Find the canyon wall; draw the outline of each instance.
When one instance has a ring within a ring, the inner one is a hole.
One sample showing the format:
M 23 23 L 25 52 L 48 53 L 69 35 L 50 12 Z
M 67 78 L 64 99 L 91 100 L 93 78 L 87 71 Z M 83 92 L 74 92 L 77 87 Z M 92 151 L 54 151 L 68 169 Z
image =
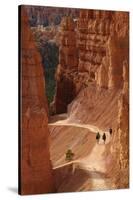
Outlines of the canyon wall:
M 85 80 L 89 86 L 91 83 L 95 83 L 101 87 L 103 87 L 107 88 L 108 86 L 108 75 L 107 77 L 108 69 L 108 54 L 106 46 L 108 39 L 110 35 L 110 27 L 112 20 L 112 12 L 99 11 L 89 10 L 82 10 L 81 9 L 80 14 L 78 21 L 78 37 L 79 57 L 79 61 L 78 68 L 79 72 L 87 72 L 88 76 L 87 77 L 87 81 L 85 78 Z
M 108 130 L 109 127 L 113 128 L 113 135 L 110 143 L 107 148 L 106 153 L 111 159 L 110 163 L 113 166 L 108 173 L 111 177 L 115 188 L 121 188 L 128 187 L 128 147 L 129 143 L 128 139 L 129 131 L 128 123 L 129 117 L 129 108 L 128 89 L 129 77 L 128 73 L 129 69 L 129 54 L 128 50 L 129 46 L 129 18 L 128 13 L 124 12 L 103 11 L 93 10 L 81 10 L 77 20 L 73 20 L 72 16 L 67 16 L 63 18 L 60 26 L 59 62 L 55 76 L 56 80 L 56 91 L 53 103 L 51 105 L 51 110 L 53 114 L 63 113 L 67 112 L 70 122 L 82 123 L 94 125 L 103 130 Z M 22 159 L 21 166 L 22 194 L 26 194 L 50 192 L 54 192 L 54 184 L 53 175 L 49 152 L 49 131 L 47 126 L 48 120 L 48 109 L 44 86 L 42 64 L 40 56 L 35 47 L 34 40 L 28 27 L 27 17 L 22 13 L 22 55 L 22 91 L 21 95 L 22 101 Z
M 74 24 L 73 18 L 67 17 L 62 20 L 61 27 L 61 36 L 60 40 L 61 40 L 60 46 L 59 57 L 59 64 L 57 68 L 56 79 L 57 84 L 56 85 L 56 92 L 54 100 L 54 109 L 53 109 L 55 113 L 62 113 L 67 111 L 67 107 L 78 94 L 81 90 L 91 85 L 96 85 L 104 88 L 108 88 L 108 78 L 109 58 L 107 46 L 107 42 L 109 38 L 110 34 L 110 25 L 112 21 L 112 12 L 97 11 L 89 10 L 80 10 L 80 16 Z M 71 20 L 71 23 L 69 22 L 69 25 L 66 24 Z
M 25 9 L 22 5 L 20 12 L 21 14 L 20 18 L 21 22 L 21 46 L 20 64 L 21 63 L 20 69 L 21 73 L 20 94 L 21 118 L 20 131 L 20 137 L 21 141 L 20 146 L 20 169 L 20 181 L 19 190 L 20 194 L 30 194 L 45 193 L 54 192 L 54 184 L 52 168 L 50 159 L 49 146 L 48 113 L 47 101 L 46 99 L 44 85 L 44 79 L 43 68 L 41 63 L 41 59 L 40 55 L 37 50 L 34 39 L 31 33 L 28 22 L 28 18 L 27 18 Z
M 95 10 L 80 10 L 79 19 L 74 23 L 73 18 L 67 17 L 63 19 L 61 25 L 62 29 L 61 34 L 61 39 L 59 55 L 59 64 L 57 68 L 56 79 L 56 92 L 54 101 L 55 103 L 55 113 L 66 112 L 68 104 L 78 95 L 80 91 L 89 86 L 93 86 L 97 88 L 111 89 L 115 89 L 117 90 L 122 89 L 123 83 L 123 74 L 122 66 L 125 59 L 128 61 L 129 54 L 128 49 L 129 44 L 128 33 L 128 12 L 101 11 Z M 63 93 L 61 94 L 62 89 Z M 59 104 L 56 102 L 60 102 Z
M 129 129 L 128 125 L 129 117 L 129 110 L 128 87 L 129 79 L 128 75 L 129 67 L 129 13 L 125 12 L 121 12 L 88 10 L 80 10 L 80 14 L 73 30 L 76 40 L 76 45 L 74 38 L 72 42 L 71 41 L 72 36 L 67 43 L 74 44 L 75 52 L 77 52 L 77 61 L 76 58 L 76 54 L 71 49 L 71 45 L 68 45 L 68 49 L 67 53 L 63 55 L 63 60 L 68 53 L 69 52 L 73 52 L 73 57 L 67 57 L 67 66 L 62 63 L 59 64 L 57 68 L 56 78 L 57 82 L 55 98 L 55 102 L 59 102 L 61 99 L 61 104 L 55 104 L 55 113 L 68 112 L 69 119 L 73 121 L 77 120 L 77 122 L 93 124 L 103 129 L 108 130 L 109 126 L 113 128 L 113 136 L 112 141 L 108 149 L 107 154 L 111 154 L 113 158 L 112 161 L 112 166 L 116 163 L 114 168 L 110 175 L 113 176 L 112 180 L 116 188 L 121 188 L 128 187 L 128 164 L 129 160 L 128 153 L 129 149 L 128 147 Z M 64 49 L 64 44 L 60 43 L 60 63 L 61 61 L 62 53 L 62 49 Z M 71 64 L 76 59 L 76 65 L 72 67 Z M 62 34 L 64 39 L 65 30 L 62 29 Z M 62 97 L 66 95 L 69 101 Z M 65 104 L 65 109 L 63 109 L 63 104 Z M 67 29 L 70 34 L 71 30 Z
M 110 58 L 110 67 L 109 65 L 110 78 L 109 85 L 112 89 L 112 87 L 116 87 L 116 88 L 120 87 L 122 88 L 119 95 L 118 101 L 118 105 L 117 124 L 114 135 L 112 144 L 111 151 L 114 156 L 115 162 L 115 166 L 113 172 L 113 180 L 117 188 L 128 188 L 129 186 L 129 17 L 127 13 L 121 12 L 117 12 L 115 16 L 116 23 L 114 35 L 111 38 L 112 42 L 110 48 L 110 52 L 112 52 Z M 118 59 L 113 59 L 116 57 Z
M 118 103 L 119 108 L 118 119 L 118 130 L 120 145 L 120 150 L 119 148 L 120 154 L 120 159 L 119 163 L 120 173 L 119 175 L 120 181 L 118 184 L 120 188 L 129 186 L 129 106 L 128 81 L 128 64 L 129 63 L 125 62 L 123 64 L 123 75 L 124 81 L 123 90 L 120 99 Z
M 78 53 L 76 45 L 76 39 L 75 24 L 72 18 L 70 16 L 68 17 L 64 17 L 61 23 L 60 43 L 59 54 L 59 64 L 57 68 L 56 77 L 56 93 L 54 101 L 54 107 L 55 113 L 61 113 L 66 112 L 67 108 L 67 105 L 74 99 L 76 91 L 74 83 L 74 77 L 76 77 L 76 73 L 78 66 Z
M 59 25 L 63 16 L 68 15 L 72 15 L 75 19 L 78 15 L 79 11 L 78 9 L 68 8 L 55 7 L 39 6 L 26 6 L 27 12 L 28 12 L 29 20 L 31 26 L 39 26 L 37 25 L 48 26 L 53 24 L 55 25 Z
M 123 84 L 123 88 L 120 94 L 118 102 L 118 110 L 117 123 L 117 127 L 116 127 L 113 139 L 113 142 L 111 147 L 111 151 L 114 156 L 115 162 L 115 164 L 113 172 L 113 177 L 112 179 L 115 184 L 117 188 L 128 188 L 129 186 L 129 92 L 129 77 L 128 73 L 129 69 L 127 60 L 126 59 L 123 63 L 123 78 L 124 82 Z
M 112 23 L 112 29 L 110 37 L 108 41 L 108 45 L 109 63 L 109 71 L 108 69 L 109 82 L 108 84 L 109 88 L 122 88 L 123 84 L 123 63 L 126 59 L 128 63 L 129 61 L 129 17 L 128 13 L 124 12 L 115 12 L 114 17 L 114 19 Z

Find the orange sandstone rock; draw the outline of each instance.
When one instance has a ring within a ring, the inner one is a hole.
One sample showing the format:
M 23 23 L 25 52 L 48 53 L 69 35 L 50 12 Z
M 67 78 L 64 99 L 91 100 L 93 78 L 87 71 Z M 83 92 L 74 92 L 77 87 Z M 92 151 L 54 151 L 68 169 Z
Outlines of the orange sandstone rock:
M 77 25 L 74 32 L 74 23 L 71 18 L 72 17 L 67 17 L 62 20 L 61 27 L 61 38 L 59 56 L 59 64 L 57 68 L 56 78 L 57 82 L 55 100 L 55 112 L 59 113 L 66 112 L 67 106 L 77 95 L 83 89 L 89 86 L 94 85 L 99 88 L 114 89 L 118 90 L 122 88 L 123 82 L 122 71 L 123 61 L 128 58 L 128 13 L 124 12 L 103 11 L 93 10 L 89 10 L 81 9 L 79 17 L 77 20 Z M 69 94 L 69 89 L 72 91 Z M 61 93 L 62 88 L 64 92 Z M 69 86 L 67 89 L 67 85 Z
M 75 88 L 72 77 L 71 76 L 72 72 L 77 70 L 78 62 L 78 54 L 76 45 L 76 41 L 75 24 L 72 18 L 68 16 L 63 18 L 61 24 L 61 35 L 60 39 L 59 58 L 59 64 L 57 68 L 56 77 L 57 82 L 56 85 L 56 92 L 54 102 L 52 107 L 56 107 L 54 109 L 56 113 L 59 113 L 66 112 L 67 108 L 67 105 L 72 101 L 75 96 Z
M 44 86 L 44 78 L 40 55 L 37 50 L 34 39 L 31 33 L 28 23 L 28 20 L 25 9 L 22 5 L 21 10 L 21 56 L 20 58 L 21 64 L 20 68 L 21 72 L 21 86 L 20 90 L 21 106 L 21 127 L 20 137 L 21 141 L 20 146 L 21 150 L 20 161 L 20 194 L 30 194 L 45 193 L 54 192 L 54 184 L 52 168 L 50 159 L 49 148 L 49 142 L 48 144 L 49 137 L 47 107 L 47 103 Z

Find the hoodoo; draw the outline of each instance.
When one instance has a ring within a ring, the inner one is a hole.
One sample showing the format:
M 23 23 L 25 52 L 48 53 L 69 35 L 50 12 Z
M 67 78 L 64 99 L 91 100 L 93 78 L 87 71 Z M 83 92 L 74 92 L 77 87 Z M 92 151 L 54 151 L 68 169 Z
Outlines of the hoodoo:
M 22 194 L 30 194 L 37 193 L 54 192 L 54 182 L 56 187 L 56 192 L 67 192 L 110 189 L 123 188 L 127 188 L 129 183 L 129 179 L 128 175 L 129 171 L 129 126 L 128 122 L 129 118 L 129 29 L 129 13 L 125 12 L 95 10 L 79 9 L 68 12 L 62 15 L 57 9 L 55 14 L 60 17 L 61 22 L 56 26 L 56 30 L 51 38 L 47 38 L 47 41 L 54 41 L 58 43 L 59 47 L 59 63 L 57 62 L 54 67 L 57 65 L 55 76 L 55 92 L 53 101 L 49 106 L 51 115 L 48 122 L 48 106 L 45 92 L 44 75 L 42 67 L 40 55 L 36 49 L 35 42 L 28 26 L 28 21 L 23 9 L 22 11 L 21 22 L 22 53 L 21 58 L 23 69 L 21 66 L 22 78 L 22 88 L 21 92 L 22 106 L 22 141 L 21 166 Z M 37 36 L 36 41 L 45 42 L 45 33 L 49 34 L 54 25 L 52 22 L 51 14 L 48 8 L 47 16 L 49 23 L 48 27 L 44 26 Z M 41 14 L 37 15 L 38 19 L 36 23 L 42 26 L 43 21 L 45 14 L 43 9 L 38 7 L 36 12 Z M 29 11 L 30 16 L 36 15 L 35 10 Z M 34 31 L 38 31 L 38 27 L 34 27 Z M 50 83 L 52 78 L 48 77 Z M 53 85 L 49 85 L 51 90 Z M 50 145 L 48 143 L 50 135 Z M 47 52 L 45 57 L 48 58 Z M 50 67 L 46 69 L 50 71 Z M 43 50 L 46 50 L 44 45 Z
M 80 143 L 79 136 L 80 134 L 77 130 L 77 124 L 84 125 L 90 124 L 96 127 L 99 127 L 103 130 L 108 130 L 110 126 L 113 131 L 112 139 L 107 144 L 107 148 L 104 149 L 104 159 L 106 171 L 110 178 L 110 183 L 106 185 L 109 188 L 123 188 L 128 187 L 128 132 L 129 131 L 128 124 L 128 117 L 129 113 L 128 108 L 128 85 L 129 79 L 128 75 L 129 67 L 129 53 L 128 48 L 129 44 L 129 29 L 128 25 L 129 16 L 127 12 L 100 11 L 92 10 L 80 10 L 80 14 L 76 21 L 75 27 L 76 41 L 75 52 L 78 52 L 78 62 L 73 68 L 70 64 L 63 68 L 61 64 L 57 68 L 57 75 L 63 79 L 57 78 L 57 92 L 60 87 L 63 92 L 55 95 L 58 96 L 58 100 L 62 99 L 62 104 L 65 103 L 65 113 L 67 109 L 68 118 L 64 122 L 64 126 L 62 121 L 54 125 L 50 129 L 52 133 L 52 142 L 51 153 L 54 165 L 63 163 L 63 155 L 60 153 L 60 158 L 56 158 L 61 151 L 58 143 L 63 136 L 64 145 L 62 142 L 62 149 L 66 150 L 67 143 L 65 141 L 69 140 L 69 148 L 76 151 L 82 152 L 86 149 L 81 145 L 76 145 Z M 70 95 L 69 90 L 74 95 L 71 101 L 67 102 L 60 96 L 66 92 L 66 96 Z M 62 51 L 59 51 L 60 58 L 63 58 L 63 63 L 66 54 L 62 55 Z M 77 160 L 81 163 L 80 153 L 77 153 Z M 67 56 L 67 63 L 71 63 L 71 57 Z M 77 141 L 73 144 L 73 139 L 70 137 L 76 137 Z M 67 38 L 67 44 L 71 43 L 71 38 Z M 101 152 L 102 148 L 96 146 L 97 150 Z M 114 162 L 116 164 L 116 168 L 112 168 L 109 166 L 114 166 Z M 87 144 L 87 140 L 85 140 L 82 145 Z M 84 128 L 82 135 L 87 132 Z M 67 183 L 61 190 L 68 186 Z M 70 88 L 69 85 L 70 81 L 72 83 Z M 64 75 L 68 75 L 65 80 Z M 58 146 L 54 150 L 55 144 Z M 87 191 L 87 186 L 83 189 Z M 97 184 L 96 189 L 100 188 Z M 66 30 L 68 26 L 64 25 Z M 73 62 L 76 56 L 73 56 Z M 65 127 L 66 124 L 71 126 Z M 123 179 L 122 174 L 125 174 Z M 61 44 L 60 48 L 63 49 Z M 74 93 L 72 89 L 72 88 L 74 88 Z M 88 155 L 88 161 L 89 159 L 89 153 Z M 74 41 L 74 46 L 75 44 L 75 38 Z
M 21 172 L 20 176 L 21 180 L 20 191 L 21 194 L 28 194 L 45 193 L 54 192 L 54 183 L 53 179 L 51 161 L 50 162 L 49 145 L 48 141 L 49 139 L 48 121 L 47 112 L 47 104 L 46 97 L 44 91 L 44 78 L 40 55 L 37 50 L 34 39 L 31 32 L 28 24 L 28 20 L 24 6 L 21 10 L 21 79 L 22 77 L 21 84 L 21 101 L 22 99 L 21 106 L 22 104 L 21 111 L 21 143 L 20 147 L 21 155 L 20 160 L 21 158 L 20 166 Z
M 62 113 L 67 111 L 67 105 L 74 99 L 76 91 L 74 83 L 74 78 L 73 73 L 75 74 L 76 70 L 77 72 L 78 64 L 78 54 L 76 44 L 76 39 L 75 24 L 73 20 L 70 16 L 66 16 L 68 17 L 64 17 L 61 23 L 61 35 L 60 39 L 59 58 L 59 65 L 57 66 L 56 81 L 56 91 L 54 103 L 55 107 L 55 112 L 58 113 Z

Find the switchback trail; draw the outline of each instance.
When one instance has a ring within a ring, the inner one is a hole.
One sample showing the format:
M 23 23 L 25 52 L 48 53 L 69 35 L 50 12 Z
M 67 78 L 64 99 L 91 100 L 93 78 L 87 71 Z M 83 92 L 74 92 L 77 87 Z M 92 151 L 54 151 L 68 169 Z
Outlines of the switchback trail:
M 104 131 L 100 129 L 100 128 L 93 125 L 80 123 L 79 121 L 79 123 L 75 122 L 71 122 L 69 119 L 70 118 L 64 120 L 60 120 L 53 123 L 50 123 L 47 125 L 52 126 L 69 126 L 78 127 L 82 128 L 87 129 L 92 132 L 95 133 L 100 132 L 98 133 L 104 134 L 102 133 L 106 133 L 106 144 L 109 143 L 110 139 L 110 135 L 108 131 Z M 99 143 L 103 143 L 102 138 L 101 140 L 100 138 Z
M 102 135 L 104 133 L 106 133 L 106 144 L 104 144 L 102 138 L 99 140 L 99 144 L 95 143 L 90 153 L 86 156 L 82 158 L 77 159 L 70 162 L 67 162 L 63 164 L 57 165 L 59 166 L 54 167 L 54 170 L 63 170 L 63 169 L 68 167 L 69 169 L 71 166 L 71 170 L 72 176 L 76 171 L 78 169 L 84 170 L 87 174 L 88 172 L 89 177 L 86 183 L 83 183 L 87 186 L 91 181 L 91 190 L 99 190 L 108 189 L 111 187 L 111 183 L 109 177 L 108 179 L 106 175 L 107 173 L 107 165 L 110 165 L 111 163 L 111 156 L 105 156 L 106 148 L 110 142 L 111 138 L 109 132 L 101 130 L 100 128 L 89 124 L 85 124 L 78 122 L 80 123 L 70 121 L 69 118 L 68 119 L 60 120 L 53 122 L 48 124 L 50 128 L 52 126 L 56 127 L 60 126 L 65 127 L 65 126 L 87 129 L 93 133 L 95 133 L 94 134 L 98 132 Z

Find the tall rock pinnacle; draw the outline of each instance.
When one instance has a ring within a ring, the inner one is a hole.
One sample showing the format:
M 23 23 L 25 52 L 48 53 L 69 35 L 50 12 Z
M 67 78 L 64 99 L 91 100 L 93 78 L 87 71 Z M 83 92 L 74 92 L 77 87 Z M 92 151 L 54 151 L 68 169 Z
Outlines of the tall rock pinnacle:
M 21 131 L 20 136 L 21 140 L 20 149 L 21 147 L 20 154 L 21 152 L 20 161 L 20 170 L 21 168 L 20 175 L 20 194 L 26 194 L 45 193 L 54 192 L 54 183 L 53 179 L 51 161 L 50 163 L 49 142 L 48 144 L 49 136 L 48 123 L 47 114 L 47 103 L 45 94 L 44 83 L 44 79 L 43 70 L 41 62 L 41 58 L 39 54 L 35 45 L 34 39 L 30 30 L 28 23 L 28 20 L 25 9 L 22 5 L 21 10 L 21 39 L 20 43 L 21 49 L 20 61 L 21 61 L 20 65 L 21 75 L 21 86 L 20 90 L 21 100 L 20 104 L 21 106 Z

